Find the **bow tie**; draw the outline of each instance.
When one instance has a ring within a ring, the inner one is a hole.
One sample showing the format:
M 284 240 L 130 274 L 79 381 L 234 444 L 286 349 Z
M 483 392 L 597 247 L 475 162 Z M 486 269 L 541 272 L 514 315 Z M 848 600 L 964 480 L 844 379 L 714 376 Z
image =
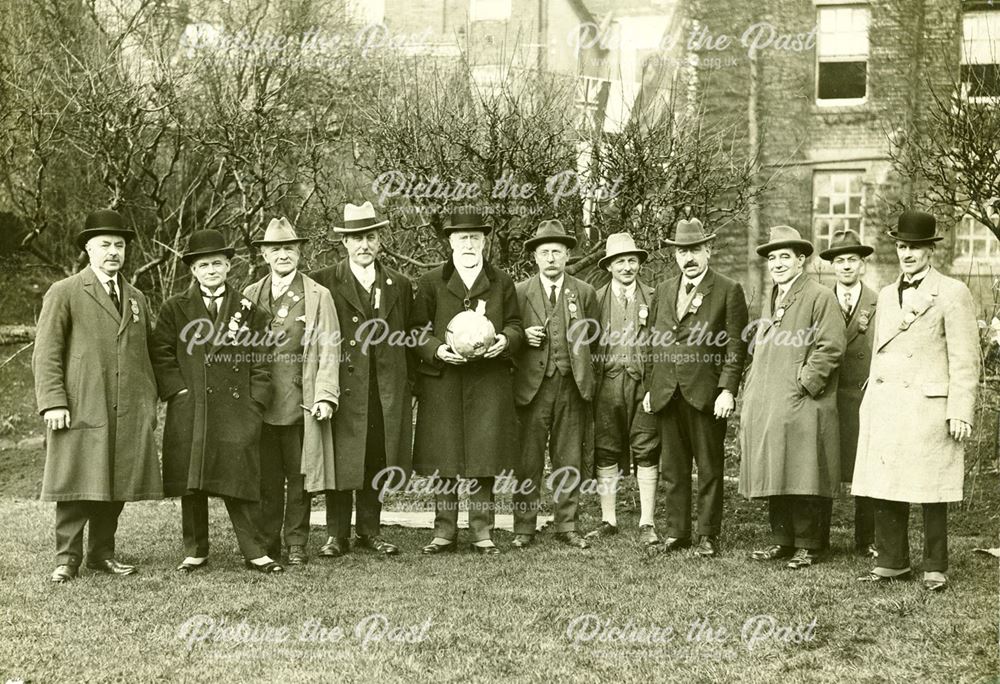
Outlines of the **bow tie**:
M 899 286 L 899 291 L 902 292 L 907 289 L 912 288 L 917 288 L 921 284 L 923 279 L 920 279 L 908 282 L 904 280 L 901 280 Z

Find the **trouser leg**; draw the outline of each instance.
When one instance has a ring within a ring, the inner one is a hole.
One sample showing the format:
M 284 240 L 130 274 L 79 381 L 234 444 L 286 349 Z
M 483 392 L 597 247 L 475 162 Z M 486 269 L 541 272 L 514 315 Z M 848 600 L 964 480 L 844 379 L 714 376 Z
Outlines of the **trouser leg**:
M 55 516 L 56 565 L 64 565 L 79 566 L 82 560 L 84 530 L 88 517 L 88 502 L 84 501 L 56 501 Z
M 928 572 L 946 572 L 948 568 L 947 523 L 947 503 L 926 503 L 922 505 L 924 529 L 923 562 L 923 571 Z
M 821 550 L 823 546 L 825 512 L 829 498 L 816 496 L 798 495 L 791 498 L 795 547 L 815 551 Z
M 583 479 L 582 466 L 584 424 L 587 407 L 571 374 L 559 377 L 559 389 L 551 433 L 549 453 L 554 472 L 565 473 L 553 479 L 553 494 L 554 532 L 576 531 L 581 484 Z
M 854 497 L 854 524 L 855 544 L 858 549 L 865 550 L 870 545 L 874 543 L 875 537 L 875 509 L 874 500 L 868 497 Z
M 268 550 L 268 554 L 273 556 L 280 554 L 281 545 L 280 540 L 283 516 L 285 483 L 282 453 L 282 426 L 263 424 L 261 429 L 260 446 L 260 501 L 256 512 L 262 540 Z
M 380 520 L 382 505 L 378 495 L 380 491 L 371 485 L 378 473 L 386 467 L 386 461 L 384 421 L 380 401 L 370 402 L 368 430 L 366 440 L 366 450 L 364 468 L 364 479 L 362 488 L 357 491 L 356 500 L 357 513 L 356 530 L 359 535 L 368 536 L 378 536 L 380 529 Z
M 349 489 L 344 491 L 329 491 L 325 492 L 327 535 L 335 538 L 348 539 L 351 535 L 351 515 L 354 492 Z
M 256 503 L 229 497 L 223 497 L 235 534 L 241 553 L 247 561 L 269 554 L 263 545 L 260 532 L 256 524 Z
M 448 540 L 452 542 L 456 541 L 458 532 L 458 515 L 459 499 L 457 487 L 458 481 L 454 478 L 442 478 L 434 484 L 436 489 L 435 500 L 435 520 L 434 535 L 439 538 Z
M 514 523 L 514 533 L 534 535 L 537 527 L 537 518 L 543 481 L 545 449 L 554 414 L 554 408 L 558 378 L 558 374 L 548 378 L 544 378 L 534 399 L 525 406 L 517 408 L 522 452 L 516 473 L 517 483 L 512 499 Z
M 893 569 L 904 569 L 910 567 L 908 532 L 909 506 L 908 502 L 901 502 L 875 499 L 875 526 L 876 546 L 878 550 L 877 565 L 884 568 Z
M 199 492 L 181 496 L 182 528 L 184 555 L 195 558 L 208 557 L 209 549 L 208 518 L 208 496 Z
M 90 503 L 87 557 L 88 562 L 96 562 L 114 558 L 115 548 L 115 536 L 118 526 L 119 517 L 124 507 L 124 501 L 96 501 Z
M 779 495 L 768 497 L 768 514 L 771 531 L 771 540 L 773 544 L 784 546 L 794 546 L 795 542 L 794 523 L 792 504 L 790 496 Z
M 283 524 L 285 546 L 306 545 L 308 541 L 310 515 L 311 511 L 311 495 L 305 491 L 305 477 L 301 472 L 301 457 L 304 426 L 300 424 L 281 427 L 281 450 L 283 473 L 286 488 Z
M 477 486 L 470 492 L 468 508 L 469 529 L 473 542 L 490 540 L 494 526 L 495 514 L 495 505 L 493 488 L 495 478 L 476 478 Z
M 678 390 L 668 403 L 657 415 L 661 443 L 662 447 L 660 469 L 660 477 L 665 484 L 666 530 L 668 536 L 682 539 L 691 537 L 692 450 L 690 440 L 681 415 L 681 405 L 683 401 Z

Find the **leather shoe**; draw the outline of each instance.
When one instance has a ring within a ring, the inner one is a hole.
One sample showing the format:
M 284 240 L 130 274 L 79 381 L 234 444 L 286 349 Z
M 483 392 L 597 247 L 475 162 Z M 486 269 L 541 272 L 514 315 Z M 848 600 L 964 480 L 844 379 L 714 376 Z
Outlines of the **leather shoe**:
M 891 583 L 899 581 L 906 581 L 912 579 L 912 571 L 908 569 L 906 571 L 900 574 L 891 576 L 882 575 L 872 571 L 870 571 L 864 575 L 858 577 L 857 581 L 869 583 Z
M 533 536 L 526 534 L 516 534 L 511 544 L 512 547 L 519 549 L 525 549 L 531 546 L 533 542 Z
M 639 540 L 641 545 L 648 547 L 656 546 L 660 541 L 652 525 L 642 525 L 639 529 Z
M 175 570 L 179 572 L 190 573 L 205 568 L 208 563 L 208 558 L 199 563 L 190 563 L 185 560 L 178 565 Z
M 596 538 L 613 536 L 618 533 L 618 527 L 606 521 L 602 521 L 599 527 L 587 533 L 584 537 L 586 539 L 594 539 Z
M 447 544 L 436 544 L 432 542 L 421 548 L 421 553 L 425 555 L 434 555 L 444 553 L 451 553 L 455 552 L 457 546 L 456 542 L 453 541 Z
M 791 569 L 799 569 L 811 566 L 817 561 L 817 554 L 813 551 L 802 548 L 797 549 L 792 557 L 785 566 Z
M 308 561 L 308 557 L 303 545 L 291 545 L 288 550 L 288 564 L 297 566 L 300 565 L 305 565 Z
M 319 549 L 318 556 L 328 558 L 336 558 L 347 554 L 350 550 L 350 541 L 346 538 L 328 537 L 327 542 Z
M 255 564 L 248 560 L 245 563 L 245 567 L 248 569 L 267 574 L 276 573 L 280 573 L 284 571 L 283 566 L 274 561 L 264 564 Z
M 923 586 L 926 590 L 934 592 L 940 592 L 945 590 L 948 585 L 947 577 L 940 573 L 935 573 L 936 576 L 929 576 L 930 573 L 924 573 L 923 582 Z
M 474 553 L 481 555 L 498 555 L 501 553 L 499 548 L 494 545 L 484 546 L 473 544 L 472 543 L 471 548 Z
M 400 552 L 397 546 L 376 536 L 363 535 L 359 535 L 355 538 L 354 545 L 357 548 L 363 548 L 372 550 L 384 555 L 395 555 Z
M 717 545 L 717 539 L 712 536 L 702 535 L 695 550 L 696 554 L 703 557 L 714 557 L 718 554 Z
M 667 552 L 684 549 L 690 547 L 691 543 L 690 538 L 686 537 L 682 538 L 668 537 L 663 541 L 663 550 Z
M 76 578 L 78 574 L 78 566 L 72 565 L 58 565 L 50 576 L 50 580 L 54 583 L 64 583 L 72 580 Z
M 751 559 L 764 561 L 791 558 L 796 550 L 791 546 L 773 545 L 764 549 L 756 550 L 751 553 Z
M 570 531 L 557 533 L 553 536 L 556 540 L 568 546 L 571 546 L 582 550 L 590 547 L 589 543 L 575 531 Z
M 137 567 L 121 563 L 113 559 L 107 559 L 102 561 L 88 562 L 86 566 L 89 569 L 105 573 L 122 576 L 134 574 L 137 572 Z

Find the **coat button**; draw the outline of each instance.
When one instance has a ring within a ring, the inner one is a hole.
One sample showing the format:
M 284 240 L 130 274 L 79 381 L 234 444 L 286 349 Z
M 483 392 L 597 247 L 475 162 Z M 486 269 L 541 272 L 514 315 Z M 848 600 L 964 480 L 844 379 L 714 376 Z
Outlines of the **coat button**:
M 911 353 L 907 353 L 907 358 L 912 358 L 913 354 Z
M 858 352 L 857 354 L 857 358 L 861 359 L 864 358 L 864 352 Z
M 883 382 L 882 378 L 876 378 L 875 380 L 876 384 L 882 384 Z
M 349 345 L 353 347 L 354 346 L 356 346 L 356 341 L 354 340 L 350 340 Z
M 353 316 L 352 318 L 352 322 L 354 323 L 358 323 L 359 319 L 357 316 Z
M 351 388 L 345 388 L 344 390 L 344 394 L 347 395 L 351 394 Z
M 347 369 L 348 373 L 353 373 L 354 371 L 354 367 L 349 365 Z
M 208 387 L 206 390 L 207 394 L 211 394 L 213 393 L 213 389 L 212 387 Z
M 239 399 L 240 397 L 240 396 L 239 392 L 233 392 L 232 396 L 233 396 L 234 399 Z

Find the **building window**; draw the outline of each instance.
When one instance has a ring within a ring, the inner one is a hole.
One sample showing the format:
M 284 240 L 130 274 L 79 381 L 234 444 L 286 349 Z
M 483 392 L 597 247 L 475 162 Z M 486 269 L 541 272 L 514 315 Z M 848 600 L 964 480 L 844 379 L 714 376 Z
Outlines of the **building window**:
M 511 18 L 512 8 L 512 0 L 470 0 L 469 11 L 469 20 L 473 22 L 478 21 L 506 21 Z
M 869 53 L 868 31 L 869 23 L 869 11 L 867 7 L 844 6 L 818 7 L 817 71 L 816 75 L 817 87 L 816 92 L 817 102 L 821 104 L 855 104 L 865 100 L 867 94 L 867 69 Z
M 989 227 L 978 221 L 971 216 L 964 216 L 960 223 L 956 234 L 955 251 L 955 257 L 972 260 L 987 260 L 1000 261 L 1000 242 Z
M 833 234 L 839 230 L 852 229 L 860 234 L 862 242 L 867 243 L 862 216 L 864 200 L 862 171 L 816 171 L 813 177 L 813 241 L 817 253 L 828 248 Z
M 976 11 L 963 14 L 963 35 L 961 61 L 961 74 L 963 95 L 974 98 L 1000 98 L 1000 11 Z
M 579 114 L 578 125 L 583 132 L 603 131 L 603 115 L 606 108 L 610 87 L 610 82 L 599 78 L 587 76 L 579 76 L 576 86 L 575 104 Z

